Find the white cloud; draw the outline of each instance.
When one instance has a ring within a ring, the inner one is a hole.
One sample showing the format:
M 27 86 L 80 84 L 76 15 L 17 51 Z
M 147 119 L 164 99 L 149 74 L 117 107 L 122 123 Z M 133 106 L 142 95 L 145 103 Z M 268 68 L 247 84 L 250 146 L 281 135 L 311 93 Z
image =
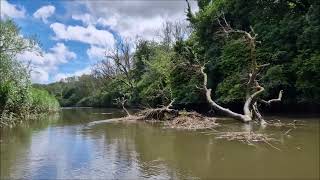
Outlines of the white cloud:
M 31 81 L 34 83 L 47 83 L 49 78 L 49 72 L 48 72 L 44 69 L 42 69 L 38 67 L 36 68 L 34 68 L 31 72 Z
M 83 24 L 88 25 L 93 25 L 95 22 L 96 21 L 95 18 L 90 15 L 91 14 L 85 13 L 87 14 L 72 15 L 72 19 L 81 21 Z
M 90 60 L 103 60 L 101 59 L 105 58 L 106 49 L 104 48 L 99 47 L 95 46 L 90 46 L 89 50 L 88 48 L 87 50 L 87 54 Z
M 44 6 L 38 9 L 33 15 L 34 18 L 40 19 L 45 23 L 49 22 L 47 20 L 47 19 L 54 14 L 55 10 L 55 7 L 51 5 L 47 5 L 49 6 Z
M 54 47 L 50 48 L 48 52 L 43 51 L 42 49 L 38 47 L 38 50 L 28 51 L 26 51 L 22 53 L 17 55 L 17 59 L 23 62 L 30 62 L 32 67 L 31 78 L 33 83 L 47 83 L 49 80 L 49 75 L 54 73 L 58 70 L 58 65 L 66 63 L 71 60 L 75 59 L 77 55 L 73 52 L 69 51 L 69 49 L 62 43 L 57 43 Z
M 139 36 L 145 38 L 143 39 L 152 40 L 157 40 L 160 38 L 158 32 L 168 18 L 158 15 L 160 16 L 155 16 L 151 18 L 145 19 L 146 18 L 137 17 L 136 19 L 130 18 L 126 20 L 127 21 L 120 24 L 116 27 L 122 36 L 127 38 L 130 37 L 134 37 Z M 179 18 L 175 18 L 173 17 L 169 20 L 176 20 Z M 138 22 L 142 22 L 141 24 L 139 23 L 135 23 L 136 21 Z
M 66 73 L 59 73 L 55 75 L 53 79 L 54 82 L 60 81 L 68 77 L 71 77 L 73 75 Z
M 47 53 L 46 55 L 48 55 L 48 59 L 52 57 L 52 62 L 54 61 L 58 63 L 65 63 L 69 60 L 71 59 L 75 59 L 76 58 L 76 54 L 73 52 L 69 51 L 67 47 L 62 43 L 57 43 L 54 47 L 50 49 L 51 51 L 51 53 Z
M 137 36 L 141 36 L 146 39 L 150 40 L 154 40 L 159 38 L 157 33 L 162 26 L 165 21 L 170 19 L 161 15 L 149 17 L 149 18 L 140 17 L 130 18 L 125 18 L 117 14 L 113 14 L 107 18 L 103 18 L 101 17 L 97 18 L 87 13 L 83 15 L 73 15 L 72 17 L 73 19 L 81 21 L 84 25 L 89 26 L 94 26 L 99 25 L 103 27 L 109 27 L 118 32 L 122 37 L 127 38 L 134 38 Z M 177 17 L 171 17 L 170 20 L 175 20 L 180 19 Z
M 115 27 L 117 24 L 119 20 L 120 16 L 117 14 L 113 14 L 113 16 L 106 18 L 101 18 L 101 17 L 97 20 L 97 24 L 105 27 L 109 26 L 111 27 Z
M 37 50 L 30 51 L 26 51 L 21 54 L 17 55 L 17 59 L 25 61 L 29 61 L 33 64 L 40 65 L 46 65 L 53 66 L 59 64 L 65 63 L 72 59 L 76 59 L 76 54 L 73 52 L 69 51 L 67 47 L 62 43 L 57 43 L 55 46 L 49 49 L 49 52 L 45 52 L 41 49 L 38 46 Z
M 79 70 L 74 72 L 75 73 L 59 73 L 55 75 L 53 79 L 54 81 L 58 81 L 66 79 L 67 77 L 80 76 L 86 74 L 90 74 L 91 72 L 91 67 L 89 66 L 87 67 Z
M 86 6 L 89 12 L 84 16 L 87 18 L 81 18 L 86 20 L 84 24 L 88 24 L 88 22 L 93 25 L 100 25 L 106 27 L 110 27 L 121 35 L 125 38 L 133 38 L 137 36 L 150 40 L 159 40 L 158 31 L 162 26 L 164 22 L 168 20 L 172 22 L 177 21 L 187 23 L 186 18 L 186 13 L 187 5 L 185 1 L 156 1 L 134 0 L 136 1 L 128 0 L 124 0 L 122 1 L 83 1 L 79 3 Z M 190 1 L 191 7 L 194 12 L 198 10 L 197 1 Z M 71 6 L 76 9 L 74 4 Z
M 109 31 L 96 29 L 97 28 L 91 25 L 90 25 L 86 27 L 80 26 L 67 26 L 63 24 L 59 23 L 54 23 L 50 25 L 50 28 L 54 31 L 55 35 L 54 39 L 61 40 L 71 40 L 89 44 L 92 45 L 98 45 L 104 47 L 108 47 L 113 46 L 114 42 L 114 38 L 112 34 Z
M 25 16 L 25 9 L 21 7 L 16 6 L 18 5 L 11 4 L 5 0 L 0 0 L 0 5 L 1 9 L 0 14 L 1 12 L 1 19 L 12 18 L 24 18 Z
M 115 14 L 111 14 L 113 15 L 107 18 L 103 18 L 101 17 L 97 18 L 87 13 L 83 14 L 74 14 L 72 15 L 72 19 L 80 21 L 86 26 L 93 25 L 99 25 L 104 27 L 108 27 L 108 26 L 112 27 L 116 26 L 119 19 L 119 15 Z

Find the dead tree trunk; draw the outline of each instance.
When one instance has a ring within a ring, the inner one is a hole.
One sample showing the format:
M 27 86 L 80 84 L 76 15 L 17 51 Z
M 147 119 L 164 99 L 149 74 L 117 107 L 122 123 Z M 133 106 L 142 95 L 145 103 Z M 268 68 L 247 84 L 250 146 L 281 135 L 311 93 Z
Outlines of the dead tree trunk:
M 216 110 L 228 116 L 241 121 L 244 122 L 249 122 L 251 120 L 250 116 L 246 116 L 232 111 L 229 109 L 223 107 L 219 105 L 215 102 L 212 100 L 211 95 L 211 89 L 208 89 L 207 86 L 207 75 L 204 71 L 205 68 L 202 65 L 201 70 L 202 75 L 203 73 L 204 79 L 203 86 L 206 92 L 206 96 L 207 100 L 212 107 Z
M 246 100 L 243 109 L 243 114 L 236 113 L 219 105 L 212 100 L 211 95 L 211 89 L 207 89 L 207 75 L 204 71 L 205 67 L 203 65 L 201 68 L 201 72 L 204 77 L 204 83 L 203 85 L 206 92 L 206 97 L 211 106 L 215 109 L 228 116 L 246 123 L 255 119 L 262 123 L 266 123 L 265 122 L 260 112 L 259 112 L 257 103 L 259 97 L 264 90 L 264 88 L 259 85 L 257 78 L 259 71 L 262 67 L 268 66 L 269 64 L 258 65 L 256 55 L 256 46 L 257 42 L 256 39 L 257 35 L 254 31 L 250 26 L 251 32 L 247 32 L 242 30 L 236 30 L 231 27 L 227 22 L 223 14 L 223 16 L 217 19 L 218 23 L 221 27 L 224 34 L 227 36 L 232 33 L 242 34 L 246 41 L 246 43 L 250 49 L 250 57 L 251 63 L 248 76 L 249 79 L 246 85 Z M 273 99 L 268 101 L 261 100 L 262 103 L 270 104 L 273 102 L 281 101 L 282 95 L 282 90 L 281 90 L 277 99 Z M 224 21 L 221 23 L 220 19 Z
M 123 110 L 124 110 L 129 118 L 131 115 L 127 109 L 126 110 L 125 103 L 127 102 L 127 98 L 126 100 L 123 96 L 122 98 L 119 98 L 115 99 L 116 103 L 117 104 L 121 105 Z

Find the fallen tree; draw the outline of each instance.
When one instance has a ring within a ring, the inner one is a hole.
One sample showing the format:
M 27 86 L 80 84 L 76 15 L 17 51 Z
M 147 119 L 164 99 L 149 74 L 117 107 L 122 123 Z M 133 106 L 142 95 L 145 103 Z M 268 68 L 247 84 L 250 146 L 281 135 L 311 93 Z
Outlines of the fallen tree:
M 260 98 L 260 96 L 263 92 L 265 90 L 264 87 L 259 84 L 257 77 L 261 69 L 262 68 L 267 66 L 270 64 L 265 64 L 259 65 L 257 61 L 256 52 L 256 44 L 261 42 L 256 40 L 257 35 L 252 27 L 250 27 L 251 31 L 249 32 L 242 30 L 233 29 L 230 25 L 226 20 L 223 14 L 219 18 L 218 16 L 217 21 L 220 26 L 222 31 L 225 36 L 229 36 L 229 34 L 239 34 L 244 38 L 246 43 L 250 50 L 250 59 L 251 63 L 248 74 L 248 80 L 246 84 L 246 100 L 243 107 L 243 114 L 237 113 L 221 106 L 216 103 L 211 97 L 211 89 L 207 87 L 208 76 L 205 71 L 205 65 L 200 66 L 200 71 L 204 78 L 203 84 L 203 88 L 205 91 L 207 100 L 212 107 L 216 110 L 224 114 L 229 117 L 239 120 L 243 122 L 249 122 L 253 120 L 258 120 L 261 124 L 265 124 L 266 122 L 263 118 L 258 108 L 258 102 L 261 102 L 270 105 L 271 103 L 281 101 L 283 93 L 283 91 L 281 90 L 277 99 L 272 99 L 267 101 Z
M 165 127 L 179 129 L 197 130 L 200 129 L 210 129 L 219 125 L 216 122 L 216 118 L 204 116 L 196 112 L 192 112 L 180 111 L 171 108 L 175 100 L 173 100 L 166 106 L 159 108 L 149 108 L 139 111 L 136 113 L 132 114 L 126 109 L 125 104 L 127 100 L 124 97 L 115 99 L 116 103 L 122 106 L 122 108 L 126 113 L 125 117 L 90 122 L 89 125 L 95 125 L 103 123 L 120 122 L 134 122 L 138 121 L 153 122 L 157 121 L 158 122 L 164 122 Z
M 207 73 L 205 71 L 205 64 L 200 66 L 200 71 L 203 76 L 203 83 L 202 85 L 205 92 L 207 101 L 214 109 L 223 114 L 227 116 L 241 121 L 245 123 L 255 120 L 262 124 L 266 124 L 266 122 L 261 114 L 259 110 L 259 103 L 263 103 L 267 105 L 271 105 L 272 103 L 281 101 L 283 94 L 282 89 L 276 99 L 266 100 L 261 99 L 261 95 L 265 89 L 261 84 L 260 86 L 258 78 L 261 69 L 269 65 L 270 64 L 258 64 L 256 54 L 256 44 L 261 42 L 256 40 L 257 36 L 252 27 L 250 27 L 251 31 L 249 32 L 242 30 L 233 29 L 228 23 L 223 15 L 217 19 L 218 24 L 219 24 L 224 35 L 229 37 L 230 34 L 237 34 L 244 38 L 245 44 L 249 47 L 250 51 L 250 63 L 247 76 L 248 78 L 245 89 L 246 95 L 245 102 L 243 106 L 243 113 L 238 113 L 233 111 L 218 104 L 212 99 L 211 94 L 211 89 L 207 87 L 208 77 Z M 180 117 L 181 113 L 177 110 L 171 108 L 175 100 L 173 100 L 166 106 L 159 108 L 149 108 L 141 111 L 132 115 L 129 112 L 125 107 L 126 99 L 122 98 L 116 100 L 118 104 L 122 105 L 122 107 L 127 114 L 127 117 L 121 119 L 130 120 L 157 120 L 161 121 L 178 120 L 174 122 L 182 122 L 182 121 L 175 119 Z M 209 118 L 199 114 L 195 117 L 193 113 L 186 116 L 192 118 L 190 119 L 197 117 L 197 119 L 207 120 Z M 184 120 L 184 122 L 189 122 L 190 118 L 189 120 Z

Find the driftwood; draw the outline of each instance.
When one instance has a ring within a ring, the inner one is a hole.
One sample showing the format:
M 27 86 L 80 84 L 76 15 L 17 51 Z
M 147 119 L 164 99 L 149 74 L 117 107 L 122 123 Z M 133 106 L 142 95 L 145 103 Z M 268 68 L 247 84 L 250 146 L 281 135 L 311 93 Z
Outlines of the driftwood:
M 267 124 L 268 126 L 281 127 L 290 127 L 294 128 L 298 126 L 302 126 L 304 125 L 303 122 L 296 120 L 293 121 L 289 123 L 285 123 L 280 121 L 281 120 L 270 120 L 270 122 L 269 120 Z
M 121 104 L 123 109 L 126 113 L 127 114 L 125 117 L 96 121 L 89 123 L 89 125 L 94 125 L 102 123 L 116 122 L 127 121 L 144 121 L 157 120 L 159 121 L 172 120 L 178 116 L 179 115 L 179 111 L 174 109 L 171 109 L 172 105 L 174 102 L 174 100 L 171 101 L 170 104 L 161 108 L 157 108 L 153 109 L 152 108 L 146 109 L 134 114 L 132 114 L 126 109 L 125 105 L 126 99 L 122 98 L 117 98 L 119 99 L 116 99 L 117 104 Z
M 171 120 L 178 116 L 179 115 L 179 111 L 174 109 L 171 109 L 172 105 L 174 102 L 174 100 L 172 100 L 169 105 L 166 106 L 161 108 L 149 109 L 144 110 L 137 113 L 138 114 L 136 115 L 141 117 L 141 119 L 148 120 L 158 120 L 162 121 Z
M 251 131 L 249 132 L 225 132 L 217 133 L 216 139 L 225 139 L 229 141 L 239 141 L 245 143 L 249 145 L 254 145 L 255 142 L 259 142 L 264 143 L 277 150 L 281 151 L 282 150 L 270 143 L 276 141 L 278 141 L 266 134 L 256 133 L 255 133 Z
M 179 112 L 179 116 L 175 117 L 172 121 L 167 121 L 165 122 L 165 126 L 169 128 L 180 129 L 194 130 L 205 129 L 211 129 L 219 125 L 220 124 L 216 123 L 216 119 L 211 117 L 207 117 L 195 112 Z

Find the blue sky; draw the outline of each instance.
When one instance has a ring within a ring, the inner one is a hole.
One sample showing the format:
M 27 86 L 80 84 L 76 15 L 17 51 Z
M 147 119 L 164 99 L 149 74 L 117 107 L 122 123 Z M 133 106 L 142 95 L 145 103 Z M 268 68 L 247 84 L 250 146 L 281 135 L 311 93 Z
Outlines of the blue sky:
M 32 82 L 37 83 L 50 83 L 71 76 L 77 76 L 90 73 L 91 67 L 98 61 L 104 58 L 105 52 L 112 47 L 116 41 L 122 38 L 133 40 L 137 37 L 150 40 L 159 40 L 159 30 L 165 21 L 185 21 L 185 16 L 186 4 L 184 0 L 169 1 L 143 0 L 114 1 L 108 0 L 104 1 L 98 0 L 50 0 L 1 0 L 1 20 L 9 19 L 13 19 L 17 25 L 21 28 L 21 34 L 25 37 L 36 36 L 40 43 L 36 50 L 24 52 L 18 55 L 17 59 L 23 62 L 31 62 L 33 70 L 31 74 Z M 191 3 L 194 10 L 197 11 L 196 2 Z

